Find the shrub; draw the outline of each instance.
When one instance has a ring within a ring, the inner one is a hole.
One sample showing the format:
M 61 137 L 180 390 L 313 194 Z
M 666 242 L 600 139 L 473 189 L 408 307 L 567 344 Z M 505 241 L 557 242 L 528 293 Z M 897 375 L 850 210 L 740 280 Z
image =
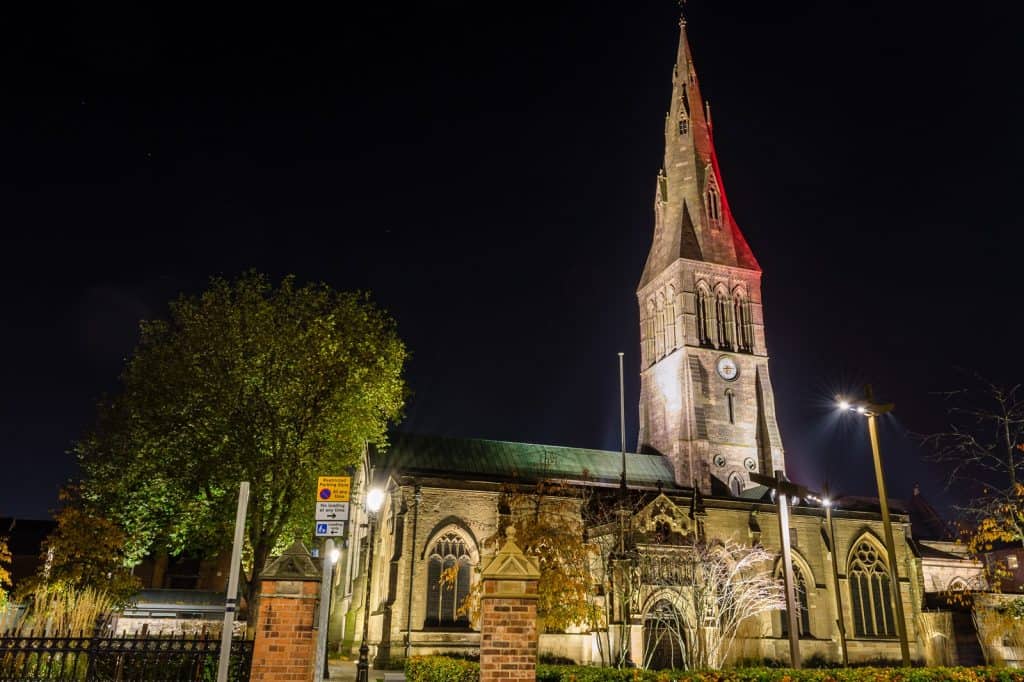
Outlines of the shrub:
M 537 668 L 537 682 L 878 682 L 889 680 L 896 682 L 1024 682 L 1024 670 L 992 667 L 966 668 L 888 668 L 868 667 L 794 670 L 790 669 L 762 667 L 699 671 L 651 671 L 639 669 L 618 669 L 589 666 L 572 666 L 539 664 Z M 411 658 L 406 664 L 406 679 L 410 682 L 479 682 L 479 664 L 439 656 Z
M 430 657 L 412 657 L 406 660 L 405 671 L 406 679 L 412 682 L 479 682 L 479 664 L 474 662 L 438 656 Z

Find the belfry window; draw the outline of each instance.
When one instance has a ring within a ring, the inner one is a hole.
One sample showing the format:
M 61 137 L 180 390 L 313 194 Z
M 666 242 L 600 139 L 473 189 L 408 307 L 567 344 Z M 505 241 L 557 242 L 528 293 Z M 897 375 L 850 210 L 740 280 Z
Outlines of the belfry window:
M 716 295 L 715 307 L 716 319 L 716 325 L 718 348 L 731 351 L 734 347 L 734 339 L 733 310 L 729 300 L 723 291 L 719 291 Z
M 669 286 L 667 292 L 664 309 L 665 329 L 665 339 L 666 353 L 670 352 L 677 347 L 676 332 L 675 297 L 675 291 L 673 287 Z
M 726 391 L 727 410 L 728 412 L 728 419 L 730 424 L 735 424 L 735 416 L 734 393 L 731 389 Z
M 469 623 L 468 615 L 459 613 L 460 606 L 470 590 L 471 559 L 466 543 L 458 533 L 447 533 L 436 539 L 428 555 L 426 620 L 425 627 L 452 626 L 466 627 Z M 441 584 L 445 573 L 450 579 Z
M 865 540 L 857 545 L 850 558 L 848 572 L 855 637 L 894 637 L 896 632 L 892 606 L 892 595 L 889 574 L 885 563 L 878 549 L 871 543 Z
M 687 134 L 689 125 L 688 118 L 683 114 L 681 114 L 678 120 L 678 131 L 679 135 L 683 135 Z
M 753 329 L 751 315 L 750 305 L 746 298 L 739 294 L 735 294 L 733 306 L 736 331 L 737 346 L 737 350 L 741 352 L 753 352 Z
M 703 346 L 711 346 L 711 320 L 713 319 L 712 308 L 712 302 L 710 292 L 702 285 L 698 285 L 696 308 L 697 336 L 699 344 Z
M 666 354 L 666 337 L 665 332 L 666 320 L 664 295 L 658 294 L 655 322 L 655 345 L 656 357 L 659 359 Z

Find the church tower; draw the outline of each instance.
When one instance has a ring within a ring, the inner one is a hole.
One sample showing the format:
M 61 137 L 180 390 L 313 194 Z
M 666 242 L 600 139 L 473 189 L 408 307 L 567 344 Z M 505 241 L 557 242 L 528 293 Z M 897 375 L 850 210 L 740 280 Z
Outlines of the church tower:
M 768 365 L 761 300 L 761 270 L 730 211 L 714 147 L 710 111 L 702 99 L 687 39 L 685 21 L 681 21 L 679 46 L 673 76 L 672 98 L 665 124 L 664 165 L 656 180 L 654 208 L 655 222 L 653 241 L 637 291 L 641 325 L 641 380 L 639 452 L 660 454 L 672 460 L 677 485 L 697 485 L 705 492 L 728 489 L 734 496 L 751 485 L 748 474 L 753 471 L 769 474 L 784 467 L 784 455 L 776 418 Z

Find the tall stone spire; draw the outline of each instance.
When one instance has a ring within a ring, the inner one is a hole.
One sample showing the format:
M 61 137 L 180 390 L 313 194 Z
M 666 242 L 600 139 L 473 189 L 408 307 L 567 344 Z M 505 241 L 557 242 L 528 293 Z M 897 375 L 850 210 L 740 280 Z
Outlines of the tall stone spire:
M 665 149 L 663 167 L 658 176 L 655 201 L 656 222 L 654 240 L 640 283 L 641 288 L 679 257 L 756 270 L 759 266 L 730 211 L 713 143 L 713 129 L 707 104 L 702 98 L 687 37 L 685 20 L 681 18 L 679 43 L 672 81 L 672 96 L 665 122 Z
M 715 150 L 709 108 L 702 98 L 688 40 L 685 22 L 681 21 L 678 51 L 672 79 L 672 96 L 665 122 L 665 150 L 663 166 L 656 179 L 654 237 L 637 291 L 641 325 L 641 382 L 639 451 L 661 454 L 672 461 L 677 485 L 695 487 L 706 493 L 742 495 L 751 486 L 748 474 L 756 471 L 769 475 L 784 467 L 784 454 L 777 424 L 764 333 L 764 317 L 761 301 L 761 270 L 730 210 Z

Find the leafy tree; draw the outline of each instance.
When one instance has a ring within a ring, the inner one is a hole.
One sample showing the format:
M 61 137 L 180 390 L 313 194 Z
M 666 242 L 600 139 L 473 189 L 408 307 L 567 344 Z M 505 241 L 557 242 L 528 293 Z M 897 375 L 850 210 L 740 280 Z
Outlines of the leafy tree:
M 594 549 L 585 540 L 579 508 L 579 494 L 569 486 L 556 481 L 542 479 L 531 489 L 508 485 L 499 502 L 501 520 L 497 533 L 483 541 L 484 546 L 496 551 L 503 541 L 508 527 L 515 527 L 515 541 L 525 554 L 538 558 L 539 570 L 537 614 L 547 632 L 561 632 L 574 625 L 589 624 L 594 619 L 595 608 L 590 597 L 591 580 L 589 566 Z M 479 614 L 482 581 L 477 581 L 458 609 L 476 622 Z M 458 576 L 458 564 L 442 572 L 440 580 L 443 589 L 453 589 Z
M 62 490 L 62 499 L 72 502 L 54 515 L 57 525 L 43 543 L 39 572 L 23 586 L 18 586 L 22 596 L 35 594 L 42 590 L 46 592 L 80 592 L 84 590 L 97 590 L 105 593 L 120 605 L 126 603 L 141 587 L 139 579 L 129 573 L 129 562 L 125 551 L 126 535 L 117 524 L 84 508 L 71 498 L 73 493 Z
M 239 481 L 251 482 L 246 538 L 251 562 L 243 587 L 249 595 L 272 550 L 311 533 L 316 475 L 338 473 L 358 462 L 366 442 L 384 443 L 387 425 L 399 417 L 406 390 L 401 374 L 407 353 L 392 319 L 361 293 L 336 292 L 323 284 L 299 285 L 289 276 L 276 287 L 264 275 L 250 272 L 233 281 L 214 277 L 204 294 L 181 297 L 170 304 L 169 319 L 142 321 L 139 343 L 122 372 L 120 394 L 101 402 L 96 426 L 74 447 L 83 473 L 83 495 L 90 504 L 105 511 L 128 531 L 128 557 L 136 561 L 148 552 L 217 551 L 229 547 Z
M 949 464 L 948 486 L 970 491 L 970 501 L 958 509 L 963 513 L 969 546 L 976 553 L 992 549 L 994 543 L 1015 543 L 1024 541 L 1024 401 L 1020 386 L 1005 387 L 977 378 L 974 387 L 946 394 L 950 424 L 946 431 L 924 436 L 923 441 L 936 461 Z
M 12 584 L 11 575 L 7 567 L 11 565 L 13 558 L 8 543 L 8 538 L 0 536 L 0 611 L 4 608 L 8 600 L 8 591 Z
M 538 558 L 540 570 L 538 589 L 537 612 L 548 632 L 561 632 L 574 625 L 587 624 L 593 619 L 593 607 L 589 595 L 592 580 L 589 571 L 594 548 L 586 542 L 579 509 L 580 505 L 579 495 L 570 487 L 559 482 L 542 480 L 529 492 L 513 492 L 507 495 L 506 505 L 510 513 L 507 524 L 514 527 L 516 542 L 525 554 Z

